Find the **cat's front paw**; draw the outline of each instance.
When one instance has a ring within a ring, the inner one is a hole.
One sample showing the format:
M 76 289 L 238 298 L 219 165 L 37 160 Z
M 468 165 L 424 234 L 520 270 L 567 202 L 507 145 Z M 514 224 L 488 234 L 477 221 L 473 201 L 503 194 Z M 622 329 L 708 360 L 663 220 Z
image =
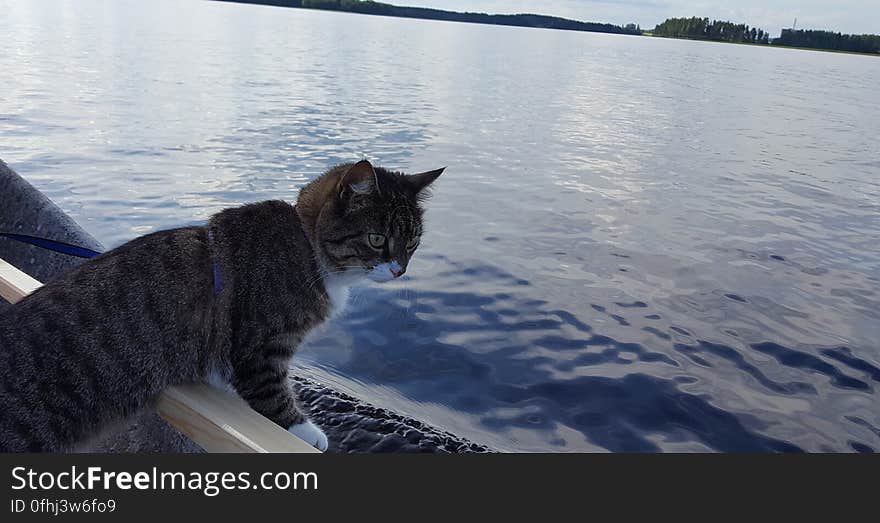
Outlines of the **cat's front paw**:
M 292 425 L 288 428 L 288 432 L 298 437 L 323 452 L 327 450 L 328 446 L 328 440 L 323 431 L 310 421 L 307 420 L 302 423 Z

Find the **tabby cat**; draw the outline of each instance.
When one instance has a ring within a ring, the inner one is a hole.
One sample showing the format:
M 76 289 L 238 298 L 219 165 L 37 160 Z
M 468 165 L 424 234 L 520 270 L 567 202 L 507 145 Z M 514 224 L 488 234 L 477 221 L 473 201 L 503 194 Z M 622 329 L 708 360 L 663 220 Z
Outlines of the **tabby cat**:
M 218 375 L 259 413 L 324 451 L 328 445 L 326 436 L 300 412 L 288 380 L 288 362 L 307 333 L 345 304 L 348 286 L 365 279 L 383 283 L 403 275 L 423 233 L 421 200 L 443 169 L 411 175 L 393 172 L 362 162 L 334 167 L 302 189 L 295 206 L 282 201 L 266 201 L 228 209 L 213 216 L 206 225 L 162 231 L 138 238 L 82 264 L 0 314 L 0 451 L 65 451 L 73 449 L 105 427 L 147 408 L 159 393 L 171 385 L 207 381 Z

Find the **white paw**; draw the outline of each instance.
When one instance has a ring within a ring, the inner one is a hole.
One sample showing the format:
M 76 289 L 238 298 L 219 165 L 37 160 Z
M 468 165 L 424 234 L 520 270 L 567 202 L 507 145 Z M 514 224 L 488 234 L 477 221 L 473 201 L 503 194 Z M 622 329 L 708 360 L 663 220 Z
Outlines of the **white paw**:
M 328 440 L 323 431 L 310 421 L 306 420 L 305 422 L 293 425 L 288 428 L 288 432 L 300 438 L 323 452 L 327 450 L 328 446 Z

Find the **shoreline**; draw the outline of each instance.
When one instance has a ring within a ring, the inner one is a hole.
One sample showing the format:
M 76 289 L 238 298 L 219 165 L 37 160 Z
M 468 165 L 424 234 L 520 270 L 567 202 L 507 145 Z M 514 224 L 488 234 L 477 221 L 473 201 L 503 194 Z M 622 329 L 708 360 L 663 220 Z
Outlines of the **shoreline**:
M 743 45 L 771 48 L 792 49 L 865 56 L 880 56 L 880 53 L 841 50 L 777 44 L 763 44 L 748 42 L 737 42 L 680 36 L 668 36 L 656 35 L 649 31 L 634 32 L 625 26 L 601 22 L 587 22 L 548 15 L 521 13 L 509 15 L 452 11 L 432 8 L 415 7 L 380 3 L 377 4 L 395 9 L 414 10 L 438 14 L 438 16 L 424 16 L 374 12 L 366 12 L 357 10 L 322 7 L 303 6 L 301 1 L 291 0 L 214 0 L 219 2 L 298 9 L 313 11 L 334 12 L 373 16 L 461 23 L 539 29 L 561 30 L 572 32 L 584 32 L 635 36 Z M 543 25 L 531 25 L 524 23 L 506 23 L 514 20 L 523 21 L 527 16 L 573 24 L 593 25 L 597 28 L 555 27 Z M 466 17 L 464 16 L 498 17 L 494 22 L 478 20 L 454 19 L 449 17 Z
M 873 53 L 853 51 L 796 46 L 776 44 L 762 44 L 747 42 L 735 42 L 720 40 L 716 40 L 701 38 L 695 38 L 655 35 L 647 32 L 640 35 L 645 37 L 675 40 L 685 40 L 697 42 L 705 42 L 726 44 L 741 45 L 756 47 L 782 49 L 788 49 L 823 52 L 840 54 L 844 54 L 862 56 L 869 56 L 880 57 L 880 53 Z
M 433 8 L 401 6 L 366 0 L 362 3 L 382 6 L 403 11 L 419 11 L 436 16 L 421 16 L 417 13 L 371 12 L 360 10 L 309 6 L 293 5 L 295 1 L 275 0 L 214 0 L 219 2 L 299 9 L 313 11 L 331 12 L 410 19 L 498 26 L 560 30 L 574 32 L 584 32 L 625 35 L 630 36 L 642 36 L 637 30 L 614 24 L 602 22 L 589 22 L 553 16 L 531 13 L 499 14 L 452 11 Z M 466 19 L 466 17 L 491 19 L 490 20 Z M 525 23 L 529 19 L 543 23 Z M 543 24 L 562 24 L 557 26 Z

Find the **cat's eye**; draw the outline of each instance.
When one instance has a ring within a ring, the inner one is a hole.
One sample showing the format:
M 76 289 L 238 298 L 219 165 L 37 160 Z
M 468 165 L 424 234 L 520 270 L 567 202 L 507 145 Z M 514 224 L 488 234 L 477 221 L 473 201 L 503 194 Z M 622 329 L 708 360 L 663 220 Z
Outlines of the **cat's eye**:
M 386 242 L 386 239 L 384 235 L 374 233 L 370 233 L 368 236 L 368 241 L 371 247 L 376 248 L 374 249 L 379 249 L 383 248 Z
M 406 247 L 409 251 L 413 249 L 418 245 L 420 241 L 420 237 L 417 236 L 412 238 L 407 242 Z

